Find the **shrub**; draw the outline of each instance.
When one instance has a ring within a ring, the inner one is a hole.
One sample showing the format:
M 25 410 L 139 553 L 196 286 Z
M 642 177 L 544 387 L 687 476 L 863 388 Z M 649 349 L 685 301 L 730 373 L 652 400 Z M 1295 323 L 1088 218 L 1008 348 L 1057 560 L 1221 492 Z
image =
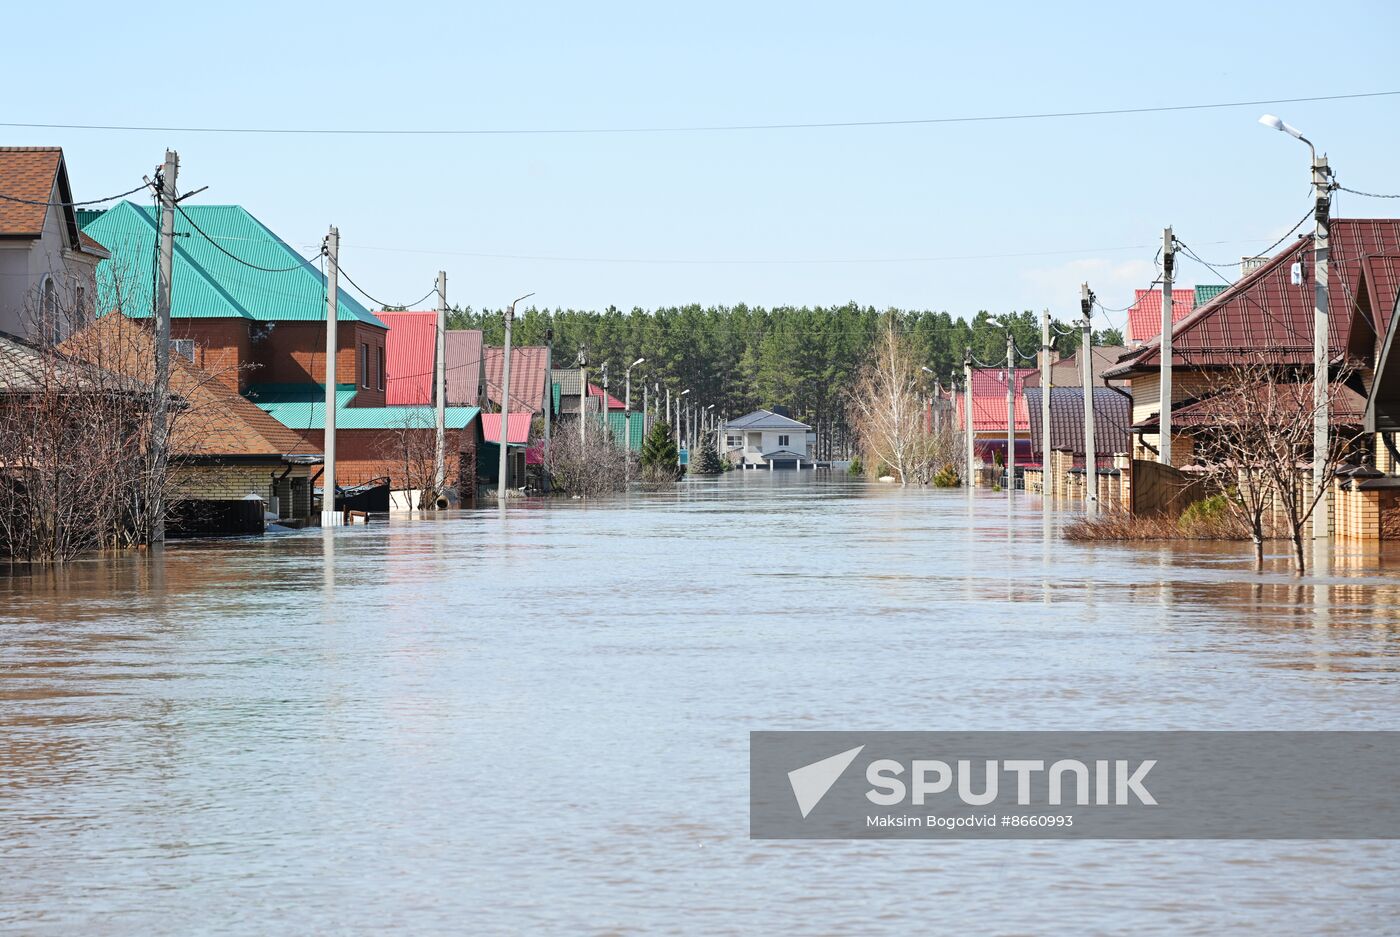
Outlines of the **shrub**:
M 864 474 L 864 468 L 858 454 L 851 459 L 846 473 L 852 476 L 860 476 Z
M 960 479 L 957 471 L 955 467 L 950 464 L 941 469 L 932 477 L 932 484 L 936 487 L 944 488 L 957 487 L 960 485 Z
M 644 439 L 641 456 L 642 474 L 643 480 L 650 483 L 673 482 L 677 479 L 680 473 L 677 448 L 669 424 L 663 421 L 657 421 Z

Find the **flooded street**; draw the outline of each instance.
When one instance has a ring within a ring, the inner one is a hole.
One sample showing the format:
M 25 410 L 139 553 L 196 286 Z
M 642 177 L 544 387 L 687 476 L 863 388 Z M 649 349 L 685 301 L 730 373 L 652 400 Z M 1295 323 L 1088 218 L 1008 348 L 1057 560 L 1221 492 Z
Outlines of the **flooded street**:
M 1037 498 L 936 490 L 909 490 L 787 473 L 746 472 L 608 503 L 550 502 L 284 536 L 172 546 L 161 560 L 86 561 L 52 577 L 0 579 L 0 929 L 17 933 L 452 932 L 719 933 L 1165 931 L 1382 932 L 1400 914 L 1400 844 L 1375 842 L 761 842 L 748 839 L 748 733 L 752 730 L 1400 729 L 1400 561 L 1364 554 L 1336 556 L 1321 575 L 1292 578 L 1282 543 L 1264 574 L 1254 573 L 1246 544 L 1179 547 L 1066 544 Z

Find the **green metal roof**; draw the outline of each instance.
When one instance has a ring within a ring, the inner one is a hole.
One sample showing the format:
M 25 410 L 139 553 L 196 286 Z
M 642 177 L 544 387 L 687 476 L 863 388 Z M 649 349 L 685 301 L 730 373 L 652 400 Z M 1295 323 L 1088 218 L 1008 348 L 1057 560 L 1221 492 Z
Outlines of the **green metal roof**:
M 623 446 L 626 439 L 626 432 L 625 415 L 630 412 L 632 417 L 631 434 L 631 450 L 640 452 L 642 447 L 642 441 L 645 434 L 643 414 L 632 411 L 610 411 L 607 415 L 610 428 L 614 438 L 619 447 Z
M 1208 285 L 1196 285 L 1194 289 L 1195 291 L 1194 303 L 1195 307 L 1199 307 L 1210 301 L 1221 292 L 1228 288 L 1228 284 L 1210 284 Z
M 176 318 L 238 318 L 263 322 L 325 320 L 325 278 L 317 264 L 306 260 L 239 205 L 183 207 L 190 219 L 176 212 L 173 270 L 172 314 Z M 152 304 L 152 269 L 158 231 L 155 207 L 122 202 L 101 213 L 85 213 L 84 231 L 108 248 L 113 257 L 100 263 L 97 270 L 100 309 L 104 312 L 119 310 L 132 317 L 149 317 Z M 338 292 L 338 321 L 359 321 L 385 328 L 384 324 L 341 288 Z M 214 241 L 196 231 L 189 219 Z M 257 270 L 247 264 L 281 272 Z
M 263 385 L 250 389 L 248 396 L 256 405 L 286 426 L 295 430 L 323 430 L 325 422 L 324 386 L 306 384 L 302 385 Z M 338 385 L 336 392 L 336 429 L 353 430 L 393 430 L 403 428 L 432 429 L 435 425 L 435 409 L 431 406 L 349 407 L 357 391 L 352 385 Z M 475 407 L 447 407 L 445 423 L 447 429 L 464 429 L 479 417 L 480 409 Z

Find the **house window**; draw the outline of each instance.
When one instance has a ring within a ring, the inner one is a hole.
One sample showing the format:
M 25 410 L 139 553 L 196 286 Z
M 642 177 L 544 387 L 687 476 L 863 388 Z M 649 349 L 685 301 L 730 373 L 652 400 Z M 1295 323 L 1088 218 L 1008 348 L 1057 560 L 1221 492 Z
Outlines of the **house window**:
M 63 336 L 59 320 L 56 284 L 52 276 L 46 275 L 42 281 L 41 292 L 41 330 L 48 334 L 53 343 L 57 344 L 62 341 Z
M 790 437 L 787 435 L 778 435 L 778 447 L 783 448 L 788 447 L 790 443 Z
M 170 342 L 171 351 L 183 357 L 189 362 L 194 363 L 194 358 L 195 344 L 193 339 L 172 339 Z
M 743 442 L 741 434 L 726 434 L 726 447 L 729 449 L 737 449 L 742 447 Z
M 385 388 L 386 371 L 385 366 L 385 348 L 382 346 L 377 346 L 377 357 L 378 365 L 377 369 L 378 377 L 378 389 L 382 392 Z
M 87 322 L 86 291 L 84 286 L 76 286 L 76 305 L 75 310 L 80 321 Z
M 368 343 L 361 343 L 360 350 L 360 355 L 359 368 L 361 376 L 361 383 L 364 388 L 370 388 L 370 376 L 368 366 L 369 362 L 368 353 L 369 348 Z

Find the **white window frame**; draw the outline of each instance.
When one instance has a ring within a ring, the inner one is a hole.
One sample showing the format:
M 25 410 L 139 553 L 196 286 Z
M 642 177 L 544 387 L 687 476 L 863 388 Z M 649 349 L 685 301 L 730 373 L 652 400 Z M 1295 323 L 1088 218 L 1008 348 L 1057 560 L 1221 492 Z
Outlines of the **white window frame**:
M 781 448 L 786 448 L 790 446 L 790 435 L 782 434 L 778 436 L 778 446 Z
M 170 349 L 173 353 L 181 355 L 193 365 L 195 362 L 195 343 L 193 339 L 185 338 L 180 339 L 170 339 Z

